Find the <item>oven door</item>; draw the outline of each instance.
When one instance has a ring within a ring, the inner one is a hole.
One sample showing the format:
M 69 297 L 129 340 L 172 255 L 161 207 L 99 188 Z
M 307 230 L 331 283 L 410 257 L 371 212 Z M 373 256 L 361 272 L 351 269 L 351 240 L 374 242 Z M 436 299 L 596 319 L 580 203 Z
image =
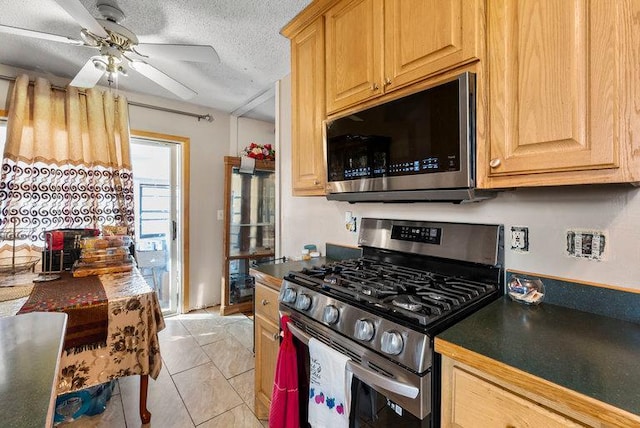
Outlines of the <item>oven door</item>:
M 353 372 L 350 427 L 431 427 L 431 373 L 427 372 L 423 377 L 409 372 L 382 357 L 378 356 L 343 337 L 339 337 L 323 326 L 311 321 L 301 319 L 294 313 L 288 329 L 292 332 L 297 352 L 301 426 L 308 427 L 307 399 L 309 392 L 309 378 L 310 372 L 308 342 L 312 336 L 353 358 L 348 364 L 348 369 Z M 331 335 L 330 340 L 327 335 Z

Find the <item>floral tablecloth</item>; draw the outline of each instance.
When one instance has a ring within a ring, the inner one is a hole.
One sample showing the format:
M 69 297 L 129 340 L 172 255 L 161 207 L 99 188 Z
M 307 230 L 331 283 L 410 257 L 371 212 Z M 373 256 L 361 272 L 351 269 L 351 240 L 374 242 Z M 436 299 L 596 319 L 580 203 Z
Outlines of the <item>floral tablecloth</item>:
M 162 365 L 159 345 L 158 334 L 165 326 L 157 296 L 136 268 L 132 272 L 99 275 L 108 298 L 108 332 L 106 346 L 82 351 L 66 350 L 61 354 L 59 383 L 57 389 L 58 394 L 79 390 L 120 377 L 132 375 L 148 375 L 156 380 Z M 15 315 L 26 301 L 27 297 L 0 303 L 0 317 Z M 24 274 L 0 281 L 0 286 L 29 284 L 36 275 Z

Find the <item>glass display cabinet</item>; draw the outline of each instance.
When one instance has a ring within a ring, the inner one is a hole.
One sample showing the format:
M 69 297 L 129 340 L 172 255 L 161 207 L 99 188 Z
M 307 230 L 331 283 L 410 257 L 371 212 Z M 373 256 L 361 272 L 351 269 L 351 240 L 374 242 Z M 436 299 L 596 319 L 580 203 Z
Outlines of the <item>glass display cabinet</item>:
M 253 261 L 259 262 L 274 258 L 275 252 L 275 224 L 276 216 L 275 193 L 275 161 L 256 161 L 253 173 L 240 172 L 241 159 L 237 157 L 225 157 L 225 195 L 224 218 L 225 229 L 223 243 L 224 264 L 223 269 L 221 315 L 251 311 L 253 306 L 254 280 L 249 274 L 249 269 Z

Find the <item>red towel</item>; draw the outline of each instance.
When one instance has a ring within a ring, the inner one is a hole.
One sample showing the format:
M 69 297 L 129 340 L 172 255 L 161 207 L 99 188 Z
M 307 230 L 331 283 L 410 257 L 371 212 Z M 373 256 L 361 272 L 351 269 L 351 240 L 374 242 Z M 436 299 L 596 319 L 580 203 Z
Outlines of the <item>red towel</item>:
M 295 346 L 293 342 L 292 334 L 288 328 L 289 317 L 285 315 L 281 319 L 281 326 L 284 334 L 284 338 L 280 346 L 277 360 L 269 418 L 269 428 L 299 428 L 299 406 L 298 387 L 297 362 Z

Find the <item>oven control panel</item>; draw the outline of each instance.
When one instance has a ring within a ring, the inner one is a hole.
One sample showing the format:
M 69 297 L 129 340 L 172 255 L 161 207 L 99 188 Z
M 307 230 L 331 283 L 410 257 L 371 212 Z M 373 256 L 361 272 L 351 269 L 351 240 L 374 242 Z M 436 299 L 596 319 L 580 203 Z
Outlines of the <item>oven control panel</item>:
M 391 238 L 397 240 L 432 244 L 437 245 L 441 245 L 442 229 L 437 227 L 414 226 L 398 225 L 394 225 L 392 228 Z

